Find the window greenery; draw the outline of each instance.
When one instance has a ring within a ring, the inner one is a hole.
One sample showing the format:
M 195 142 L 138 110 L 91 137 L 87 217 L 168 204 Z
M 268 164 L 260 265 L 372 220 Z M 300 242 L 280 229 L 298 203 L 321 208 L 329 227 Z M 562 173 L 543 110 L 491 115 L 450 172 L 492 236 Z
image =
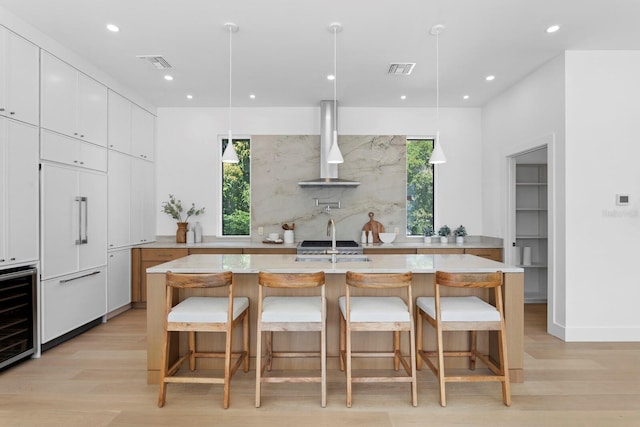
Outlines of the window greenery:
M 239 159 L 239 163 L 223 163 L 222 174 L 222 234 L 228 236 L 246 236 L 250 235 L 250 139 L 233 139 L 234 146 Z M 222 153 L 227 145 L 229 139 L 222 139 Z
M 434 229 L 434 165 L 427 163 L 433 149 L 433 139 L 407 139 L 407 236 L 414 236 L 421 235 Z

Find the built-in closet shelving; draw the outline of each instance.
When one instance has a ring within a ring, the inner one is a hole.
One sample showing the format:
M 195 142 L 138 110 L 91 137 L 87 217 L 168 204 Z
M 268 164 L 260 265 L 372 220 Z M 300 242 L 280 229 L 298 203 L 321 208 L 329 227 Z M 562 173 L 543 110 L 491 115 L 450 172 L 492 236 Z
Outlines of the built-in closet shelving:
M 525 269 L 525 302 L 546 302 L 547 296 L 547 262 L 548 256 L 547 245 L 548 235 L 547 188 L 547 164 L 516 164 L 516 243 L 519 253 L 518 259 L 519 265 Z M 525 258 L 525 248 L 530 248 L 531 256 L 530 264 Z

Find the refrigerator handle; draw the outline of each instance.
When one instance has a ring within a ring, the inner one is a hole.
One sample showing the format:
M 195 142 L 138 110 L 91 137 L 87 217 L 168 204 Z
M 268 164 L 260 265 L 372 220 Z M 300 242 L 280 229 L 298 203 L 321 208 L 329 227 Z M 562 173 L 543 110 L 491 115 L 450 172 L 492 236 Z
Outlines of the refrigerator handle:
M 75 200 L 78 204 L 78 238 L 75 242 L 76 245 L 80 245 L 88 243 L 87 234 L 88 207 L 87 197 L 81 196 L 76 196 Z M 84 204 L 84 217 L 83 214 L 83 202 Z M 83 224 L 84 226 L 84 239 L 83 236 Z

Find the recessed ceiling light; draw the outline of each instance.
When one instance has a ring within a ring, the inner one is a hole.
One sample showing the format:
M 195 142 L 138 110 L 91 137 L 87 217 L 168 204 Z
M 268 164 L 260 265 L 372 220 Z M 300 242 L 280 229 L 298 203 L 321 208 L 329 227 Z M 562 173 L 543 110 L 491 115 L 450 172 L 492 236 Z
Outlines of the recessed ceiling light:
M 164 78 L 166 80 L 171 81 L 173 80 L 173 76 L 169 75 L 165 75 Z
M 333 81 L 335 78 L 335 76 L 331 74 L 329 75 L 327 75 L 327 79 L 331 81 Z
M 191 100 L 192 98 L 193 100 L 193 95 L 189 94 L 185 96 L 187 97 L 186 98 Z
M 406 95 L 402 95 L 399 97 L 403 100 L 405 100 L 407 98 Z
M 466 100 L 469 99 L 470 96 L 468 95 L 464 95 L 463 98 L 464 99 Z
M 495 77 L 494 75 L 490 75 L 485 77 L 486 81 L 492 81 L 496 78 Z
M 113 24 L 107 24 L 106 27 L 109 31 L 114 32 L 119 32 L 119 27 Z
M 553 33 L 557 32 L 560 28 L 560 26 L 558 25 L 553 25 L 549 27 L 546 30 L 547 33 Z
M 256 97 L 256 95 L 255 94 L 251 94 L 249 95 L 250 99 L 255 99 Z

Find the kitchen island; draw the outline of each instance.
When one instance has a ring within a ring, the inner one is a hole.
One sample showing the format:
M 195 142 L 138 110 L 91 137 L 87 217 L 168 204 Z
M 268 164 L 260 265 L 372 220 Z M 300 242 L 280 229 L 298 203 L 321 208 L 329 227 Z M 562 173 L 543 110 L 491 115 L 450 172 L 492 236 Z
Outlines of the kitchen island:
M 404 272 L 409 271 L 413 273 L 413 297 L 433 295 L 433 279 L 437 270 L 452 272 L 484 272 L 503 271 L 505 285 L 503 289 L 507 330 L 508 357 L 512 382 L 522 382 L 524 378 L 523 365 L 523 269 L 472 255 L 458 254 L 440 255 L 368 255 L 359 258 L 351 256 L 338 257 L 340 262 L 332 263 L 325 257 L 304 256 L 305 261 L 296 261 L 297 255 L 229 254 L 213 255 L 191 255 L 152 267 L 147 269 L 147 383 L 158 383 L 161 360 L 165 289 L 165 273 L 169 271 L 176 273 L 208 273 L 230 271 L 234 273 L 236 287 L 235 296 L 248 296 L 250 300 L 251 334 L 251 350 L 255 348 L 255 332 L 254 325 L 257 314 L 257 276 L 259 271 L 295 273 L 324 271 L 326 275 L 328 369 L 338 369 L 338 297 L 344 293 L 346 271 L 377 273 L 382 272 Z M 276 336 L 274 346 L 293 346 L 308 349 L 319 348 L 319 340 L 311 334 L 297 335 L 293 333 Z M 370 351 L 388 348 L 391 344 L 391 334 L 388 340 L 362 332 L 354 341 L 354 347 L 363 348 Z M 466 334 L 456 332 L 445 339 L 445 346 L 464 348 L 468 346 Z M 204 346 L 223 345 L 221 334 L 209 334 L 198 343 Z M 479 348 L 496 355 L 495 338 L 483 339 L 479 341 Z M 309 368 L 311 361 L 293 359 L 282 362 L 288 368 Z M 366 367 L 374 369 L 388 366 L 382 360 L 365 359 Z M 434 342 L 432 328 L 426 328 L 425 341 L 431 347 Z M 214 295 L 215 290 L 193 290 L 191 294 Z M 475 290 L 480 297 L 487 298 L 488 294 L 482 290 Z M 234 342 L 240 342 L 239 330 L 234 335 Z M 405 353 L 409 347 L 405 337 L 403 344 Z M 217 366 L 215 360 L 205 360 L 213 366 Z M 453 294 L 459 290 L 447 290 L 447 294 Z M 252 364 L 256 355 L 252 350 Z

